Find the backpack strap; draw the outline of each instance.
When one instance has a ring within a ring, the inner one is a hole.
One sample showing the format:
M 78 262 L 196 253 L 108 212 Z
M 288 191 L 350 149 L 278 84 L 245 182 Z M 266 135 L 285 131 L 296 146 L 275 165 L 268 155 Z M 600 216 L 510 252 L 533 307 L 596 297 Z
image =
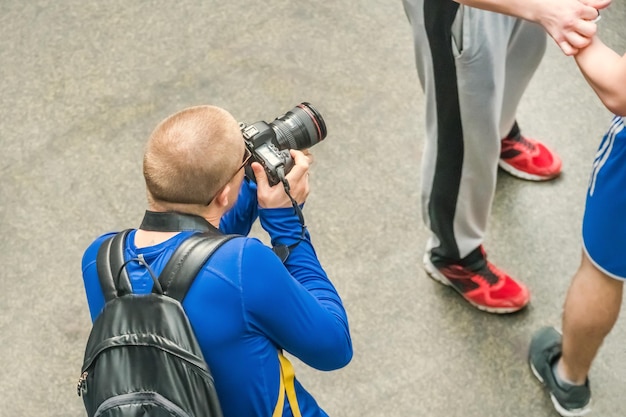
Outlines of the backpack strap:
M 159 276 L 159 282 L 163 290 L 163 294 L 182 302 L 193 281 L 196 276 L 213 253 L 222 245 L 229 240 L 240 235 L 225 235 L 212 230 L 206 232 L 193 234 L 188 238 L 177 248 Z
M 127 229 L 109 238 L 103 242 L 98 251 L 96 264 L 99 281 L 106 303 L 122 294 L 131 292 L 131 284 L 127 272 L 124 267 L 124 244 L 127 236 L 131 229 Z
M 295 371 L 290 361 L 289 361 L 279 349 L 278 354 L 280 369 L 280 379 L 279 396 L 272 417 L 282 417 L 284 408 L 285 392 L 291 409 L 291 410 L 294 417 L 302 417 L 301 414 L 295 390 Z

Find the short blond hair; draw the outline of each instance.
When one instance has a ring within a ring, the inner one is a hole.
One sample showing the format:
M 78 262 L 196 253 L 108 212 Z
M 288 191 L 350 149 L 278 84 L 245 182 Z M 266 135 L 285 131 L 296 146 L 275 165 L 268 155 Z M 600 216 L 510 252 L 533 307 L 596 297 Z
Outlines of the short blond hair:
M 187 108 L 170 116 L 161 122 L 152 133 L 146 145 L 143 161 L 143 171 L 149 198 L 161 203 L 194 204 L 206 205 L 231 178 L 241 161 L 244 145 L 238 124 L 231 114 L 218 107 L 206 105 Z

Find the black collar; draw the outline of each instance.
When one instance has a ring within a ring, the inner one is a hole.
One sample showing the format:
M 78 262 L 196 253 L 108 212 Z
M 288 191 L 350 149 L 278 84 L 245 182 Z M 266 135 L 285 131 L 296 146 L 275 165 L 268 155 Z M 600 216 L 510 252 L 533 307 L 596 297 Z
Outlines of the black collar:
M 192 230 L 204 232 L 210 230 L 217 231 L 217 229 L 201 216 L 171 211 L 167 212 L 157 212 L 146 210 L 144 217 L 139 229 L 150 231 L 169 232 L 176 232 Z

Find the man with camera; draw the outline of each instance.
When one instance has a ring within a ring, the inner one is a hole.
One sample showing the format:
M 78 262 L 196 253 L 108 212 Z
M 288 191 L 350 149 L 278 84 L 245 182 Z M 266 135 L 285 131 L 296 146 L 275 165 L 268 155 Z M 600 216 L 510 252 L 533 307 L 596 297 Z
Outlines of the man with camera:
M 228 240 L 216 250 L 197 275 L 182 303 L 213 377 L 223 413 L 227 417 L 246 416 L 297 415 L 286 400 L 283 410 L 274 411 L 281 395 L 281 368 L 278 352 L 284 350 L 315 369 L 331 370 L 343 367 L 352 359 L 352 346 L 347 317 L 340 297 L 319 262 L 299 210 L 309 194 L 308 177 L 310 158 L 306 153 L 292 148 L 284 151 L 292 162 L 288 168 L 267 166 L 267 160 L 256 152 L 262 141 L 255 141 L 255 131 L 242 136 L 242 128 L 228 112 L 220 108 L 206 105 L 188 108 L 168 117 L 157 126 L 148 140 L 143 160 L 148 206 L 142 225 L 129 233 L 124 249 L 124 259 L 140 258 L 143 263 L 129 262 L 126 267 L 135 294 L 146 294 L 152 291 L 153 281 L 149 269 L 158 276 L 176 248 L 195 231 L 205 229 L 217 230 L 221 233 L 247 235 L 257 216 L 275 248 L 282 247 L 282 260 L 269 248 L 256 239 L 242 236 Z M 104 305 L 104 297 L 99 282 L 96 264 L 98 250 L 103 241 L 113 234 L 109 233 L 96 239 L 85 252 L 82 263 L 84 283 L 92 320 L 96 320 Z M 287 133 L 305 138 L 300 142 L 309 145 L 317 143 L 306 136 L 311 119 L 325 130 L 312 131 L 320 141 L 326 133 L 321 117 L 304 103 L 270 126 L 278 137 L 293 124 L 303 129 Z M 327 416 L 296 379 L 294 388 L 301 416 Z M 267 173 L 276 174 L 282 184 L 270 186 Z M 249 168 L 253 172 L 254 181 L 244 174 Z

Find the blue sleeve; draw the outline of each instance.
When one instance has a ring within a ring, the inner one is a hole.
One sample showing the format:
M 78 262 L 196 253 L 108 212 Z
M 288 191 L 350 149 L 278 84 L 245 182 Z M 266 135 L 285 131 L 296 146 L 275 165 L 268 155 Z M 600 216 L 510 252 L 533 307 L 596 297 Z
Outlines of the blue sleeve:
M 344 366 L 352 359 L 352 346 L 347 315 L 339 295 L 320 264 L 310 241 L 310 237 L 307 232 L 305 238 L 293 250 L 284 265 L 280 261 L 269 248 L 254 240 L 249 240 L 257 244 L 248 243 L 242 262 L 242 275 L 246 281 L 244 292 L 252 323 L 282 348 L 312 367 L 322 370 L 333 370 Z M 273 244 L 279 243 L 288 244 L 301 238 L 301 226 L 292 209 L 260 209 L 260 219 L 264 228 L 270 235 Z
M 236 204 L 227 212 L 222 217 L 220 221 L 220 230 L 226 234 L 235 234 L 246 235 L 249 233 L 254 222 L 258 216 L 258 208 L 256 183 L 245 177 L 240 189 Z

